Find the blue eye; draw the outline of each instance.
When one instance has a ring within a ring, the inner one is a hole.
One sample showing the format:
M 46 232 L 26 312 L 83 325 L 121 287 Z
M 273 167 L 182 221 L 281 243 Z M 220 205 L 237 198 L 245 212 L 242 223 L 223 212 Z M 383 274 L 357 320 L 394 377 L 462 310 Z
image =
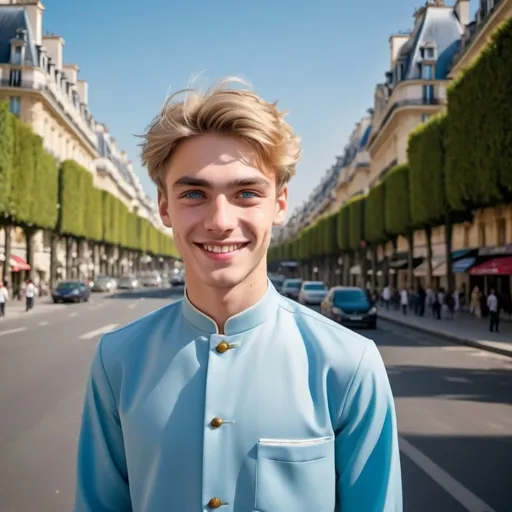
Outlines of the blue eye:
M 184 194 L 184 197 L 192 199 L 198 199 L 202 198 L 202 192 L 198 191 L 189 191 Z
M 253 198 L 256 196 L 255 192 L 249 191 L 245 191 L 241 193 L 241 195 L 243 199 L 248 199 Z

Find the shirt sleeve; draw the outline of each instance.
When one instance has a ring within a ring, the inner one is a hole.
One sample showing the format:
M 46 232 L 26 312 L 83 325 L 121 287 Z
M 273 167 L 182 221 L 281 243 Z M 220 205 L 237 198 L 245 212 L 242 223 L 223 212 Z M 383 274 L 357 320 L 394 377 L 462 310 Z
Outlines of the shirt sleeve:
M 335 441 L 338 501 L 339 509 L 345 512 L 402 512 L 402 482 L 396 416 L 393 397 L 385 367 L 377 347 L 372 341 L 366 348 L 352 381 L 343 407 L 340 427 L 337 432 Z
M 86 391 L 78 449 L 76 493 L 74 512 L 128 512 L 132 510 L 130 498 L 122 429 L 113 393 L 103 364 L 101 350 L 101 341 L 93 359 Z

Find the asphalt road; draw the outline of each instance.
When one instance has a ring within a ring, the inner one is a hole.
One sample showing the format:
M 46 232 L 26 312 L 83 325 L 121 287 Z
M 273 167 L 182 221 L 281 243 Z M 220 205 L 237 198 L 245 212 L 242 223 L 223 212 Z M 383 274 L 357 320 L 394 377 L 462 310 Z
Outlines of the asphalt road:
M 404 491 L 404 510 L 414 512 L 511 512 L 512 504 L 512 359 L 469 348 L 446 343 L 408 329 L 381 322 L 377 330 L 364 332 L 376 341 L 386 362 L 396 400 L 400 435 Z M 122 293 L 111 296 L 94 295 L 89 304 L 51 307 L 43 314 L 27 314 L 20 317 L 0 320 L 0 512 L 68 512 L 72 510 L 74 490 L 75 452 L 85 384 L 91 358 L 101 334 L 181 297 L 181 290 L 159 289 Z

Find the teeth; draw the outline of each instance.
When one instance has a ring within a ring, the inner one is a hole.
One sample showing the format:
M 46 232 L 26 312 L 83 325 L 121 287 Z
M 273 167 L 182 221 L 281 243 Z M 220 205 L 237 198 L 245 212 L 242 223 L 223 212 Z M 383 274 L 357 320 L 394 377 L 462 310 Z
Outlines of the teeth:
M 231 245 L 225 245 L 221 246 L 217 245 L 207 245 L 203 244 L 203 248 L 207 251 L 215 253 L 225 253 L 232 252 L 239 249 L 243 246 L 243 244 Z

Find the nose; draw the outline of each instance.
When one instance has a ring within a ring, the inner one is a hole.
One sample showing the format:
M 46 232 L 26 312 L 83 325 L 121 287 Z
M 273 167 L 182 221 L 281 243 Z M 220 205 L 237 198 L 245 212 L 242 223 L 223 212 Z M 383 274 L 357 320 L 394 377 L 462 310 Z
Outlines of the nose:
M 236 208 L 230 204 L 224 196 L 220 196 L 211 202 L 211 208 L 208 209 L 205 224 L 206 229 L 211 232 L 217 234 L 223 234 L 226 232 L 232 231 L 236 226 Z

